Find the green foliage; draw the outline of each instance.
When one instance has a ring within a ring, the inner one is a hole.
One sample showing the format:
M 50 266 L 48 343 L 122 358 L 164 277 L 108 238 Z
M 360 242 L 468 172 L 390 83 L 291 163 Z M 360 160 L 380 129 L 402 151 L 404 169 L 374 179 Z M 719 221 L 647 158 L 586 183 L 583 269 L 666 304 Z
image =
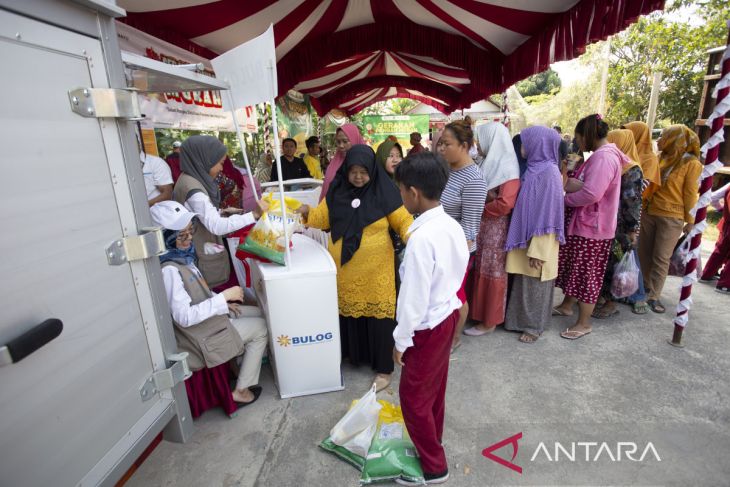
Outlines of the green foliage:
M 521 96 L 527 101 L 532 97 L 536 97 L 540 95 L 553 95 L 560 91 L 562 84 L 557 72 L 551 69 L 539 73 L 517 83 L 516 87 Z M 544 99 L 536 98 L 533 100 L 536 102 L 544 101 Z
M 706 50 L 724 45 L 727 37 L 726 19 L 730 18 L 730 3 L 725 0 L 676 0 L 667 6 L 667 11 L 642 18 L 612 40 L 608 87 L 609 109 L 607 115 L 608 123 L 615 126 L 630 120 L 645 120 L 648 110 L 653 73 L 658 70 L 663 74 L 657 111 L 657 118 L 693 126 L 697 114 L 708 56 Z
M 600 94 L 600 71 L 599 66 L 601 61 L 602 43 L 588 47 L 586 52 L 578 61 L 579 66 L 585 69 L 587 74 L 583 80 L 563 87 L 555 94 L 545 94 L 529 97 L 529 103 L 527 97 L 523 98 L 515 86 L 508 90 L 508 104 L 512 119 L 511 128 L 514 133 L 529 125 L 560 125 L 565 133 L 571 133 L 578 120 L 587 114 L 595 112 Z
M 356 114 L 352 115 L 349 119 L 359 127 L 363 127 L 363 117 L 367 115 L 400 115 L 405 114 L 419 103 L 418 101 L 406 98 L 394 98 L 379 102 L 377 102 L 368 106 Z

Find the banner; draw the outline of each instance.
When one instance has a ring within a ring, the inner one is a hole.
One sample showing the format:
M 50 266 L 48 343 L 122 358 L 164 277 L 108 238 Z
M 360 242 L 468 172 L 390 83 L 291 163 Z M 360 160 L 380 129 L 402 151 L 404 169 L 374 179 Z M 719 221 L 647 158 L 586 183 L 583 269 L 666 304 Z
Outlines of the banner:
M 410 134 L 414 132 L 420 133 L 422 137 L 427 138 L 429 129 L 429 115 L 397 115 L 375 116 L 363 116 L 363 136 L 368 144 L 375 150 L 384 140 L 390 136 L 395 136 L 405 153 L 411 146 L 410 140 Z
M 308 97 L 310 96 L 291 90 L 286 95 L 279 97 L 276 101 L 276 107 L 278 120 L 279 140 L 283 143 L 283 138 L 293 138 L 297 143 L 297 149 L 296 154 L 298 155 L 307 151 L 305 142 L 308 137 L 315 134 L 312 117 L 312 108 Z
M 323 135 L 335 134 L 337 129 L 349 121 L 345 112 L 335 108 L 326 114 L 323 118 L 324 123 L 323 126 Z
M 275 47 L 273 24 L 270 24 L 268 29 L 261 35 L 226 52 L 210 61 L 219 78 L 229 83 L 234 106 L 244 106 L 271 101 L 278 94 Z M 223 103 L 224 108 L 230 110 L 227 96 Z
M 210 130 L 233 131 L 234 127 L 230 112 L 224 111 L 220 91 L 199 91 L 197 92 L 159 93 L 139 93 L 140 110 L 146 117 L 145 124 L 158 128 L 173 128 L 193 130 Z M 207 59 L 149 35 L 120 22 L 116 22 L 118 41 L 122 50 L 170 64 L 182 64 L 203 63 L 205 67 L 204 74 L 214 76 L 211 64 Z M 237 110 L 237 116 L 242 129 L 247 132 L 256 132 L 258 127 L 256 113 L 252 106 Z

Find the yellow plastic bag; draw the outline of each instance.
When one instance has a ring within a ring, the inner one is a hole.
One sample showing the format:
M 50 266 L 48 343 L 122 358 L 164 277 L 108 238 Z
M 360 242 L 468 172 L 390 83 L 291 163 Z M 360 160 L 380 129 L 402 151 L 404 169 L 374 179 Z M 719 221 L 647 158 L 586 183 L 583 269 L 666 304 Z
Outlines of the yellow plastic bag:
M 272 197 L 272 193 L 267 193 L 262 199 L 269 204 L 268 212 L 264 212 L 251 231 L 243 244 L 238 247 L 243 250 L 267 259 L 278 264 L 285 265 L 285 230 L 290 237 L 297 229 L 301 228 L 301 216 L 295 212 L 302 204 L 294 198 L 285 197 L 286 211 L 286 225 L 281 210 L 281 202 L 279 197 Z

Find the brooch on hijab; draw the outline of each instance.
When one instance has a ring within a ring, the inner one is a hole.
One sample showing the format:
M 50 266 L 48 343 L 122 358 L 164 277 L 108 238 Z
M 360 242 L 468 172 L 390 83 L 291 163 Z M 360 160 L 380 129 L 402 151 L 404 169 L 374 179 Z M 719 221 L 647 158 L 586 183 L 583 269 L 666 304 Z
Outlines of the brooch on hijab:
M 351 203 L 352 208 L 356 209 L 360 206 L 361 202 L 362 201 L 358 198 L 355 198 Z

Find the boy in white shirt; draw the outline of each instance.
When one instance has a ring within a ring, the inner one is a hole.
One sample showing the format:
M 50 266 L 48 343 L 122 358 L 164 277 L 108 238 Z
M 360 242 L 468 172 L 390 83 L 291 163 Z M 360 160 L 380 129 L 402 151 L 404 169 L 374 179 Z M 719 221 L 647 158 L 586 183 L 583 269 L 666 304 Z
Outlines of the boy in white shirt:
M 461 305 L 457 293 L 461 286 L 469 258 L 469 251 L 460 225 L 444 212 L 439 200 L 447 181 L 449 172 L 445 162 L 434 153 L 424 152 L 407 157 L 397 166 L 395 173 L 405 208 L 413 214 L 420 214 L 409 229 L 409 238 L 400 272 L 402 282 L 397 304 L 397 326 L 393 333 L 395 341 L 394 362 L 402 367 L 399 392 L 405 423 L 419 455 L 427 484 L 439 484 L 448 480 L 449 474 L 442 442 L 447 378 L 451 344 Z M 398 478 L 397 483 L 404 485 L 417 485 Z

